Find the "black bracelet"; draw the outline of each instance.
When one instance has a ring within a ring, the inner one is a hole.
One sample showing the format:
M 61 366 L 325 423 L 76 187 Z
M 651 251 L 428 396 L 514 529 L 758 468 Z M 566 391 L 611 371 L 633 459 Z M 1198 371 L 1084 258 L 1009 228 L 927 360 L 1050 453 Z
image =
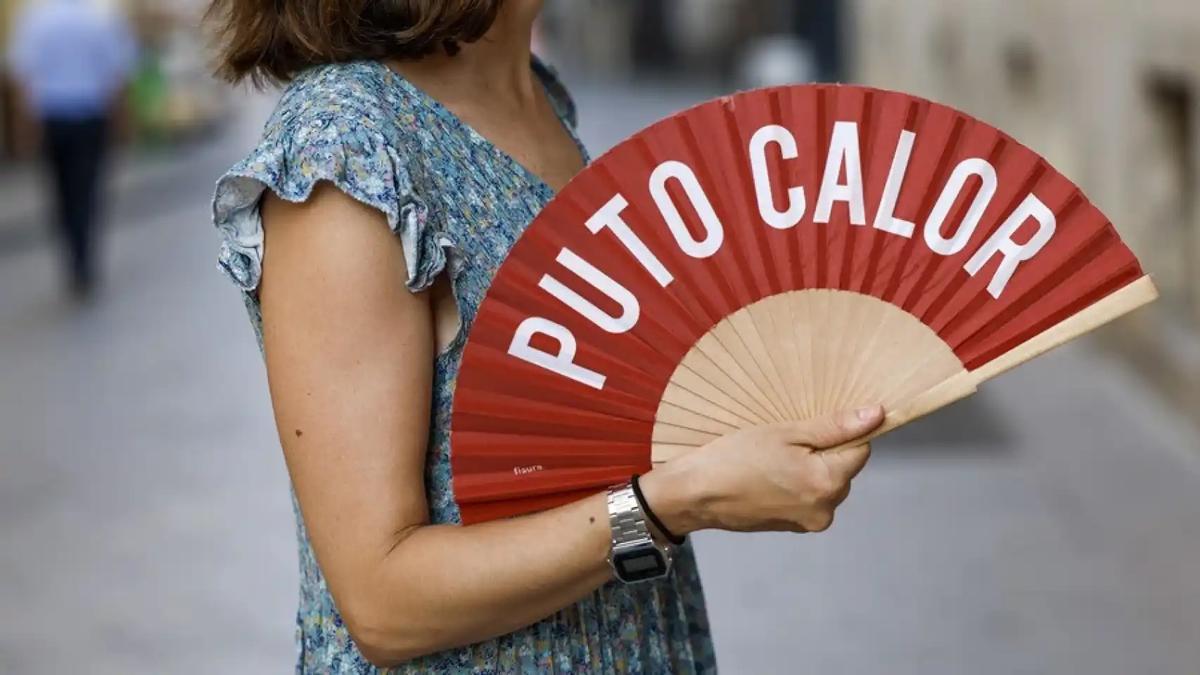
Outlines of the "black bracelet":
M 641 490 L 639 483 L 640 475 L 634 474 L 631 480 L 632 489 L 637 500 L 644 514 L 657 529 L 666 537 L 668 541 L 674 545 L 679 546 L 685 544 L 685 538 L 677 537 L 667 528 L 650 508 Z

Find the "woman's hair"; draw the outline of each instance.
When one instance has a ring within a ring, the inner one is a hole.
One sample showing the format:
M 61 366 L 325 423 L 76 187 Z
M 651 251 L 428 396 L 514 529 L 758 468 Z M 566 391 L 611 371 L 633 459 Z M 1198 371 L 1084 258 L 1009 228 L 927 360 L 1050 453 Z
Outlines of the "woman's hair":
M 494 22 L 502 0 L 212 0 L 206 18 L 215 26 L 219 49 L 217 72 L 222 77 L 234 83 L 249 78 L 257 84 L 267 81 L 284 82 L 310 66 L 364 59 L 416 59 L 442 49 L 451 54 L 457 53 L 459 43 L 474 42 L 484 35 Z

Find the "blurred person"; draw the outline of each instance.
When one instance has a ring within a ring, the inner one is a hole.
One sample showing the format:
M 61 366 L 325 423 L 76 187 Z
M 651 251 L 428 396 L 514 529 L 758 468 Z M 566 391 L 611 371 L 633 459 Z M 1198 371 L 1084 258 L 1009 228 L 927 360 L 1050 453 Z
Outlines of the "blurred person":
M 8 59 L 25 101 L 25 106 L 40 122 L 45 158 L 50 174 L 64 258 L 72 290 L 81 297 L 90 293 L 96 280 L 95 241 L 109 132 L 116 108 L 135 64 L 136 46 L 130 30 L 119 14 L 102 10 L 89 0 L 48 0 L 33 5 L 16 23 Z
M 881 424 L 880 408 L 741 432 L 572 505 L 501 521 L 463 527 L 451 487 L 450 405 L 467 333 L 498 264 L 535 215 L 589 159 L 575 134 L 575 107 L 555 72 L 530 53 L 531 32 L 542 0 L 215 0 L 209 12 L 221 35 L 223 75 L 288 84 L 258 146 L 218 181 L 213 213 L 222 242 L 220 264 L 242 293 L 265 360 L 277 427 L 296 499 L 301 568 L 298 672 L 492 673 L 704 673 L 716 670 L 703 595 L 688 534 L 701 529 L 813 532 L 826 529 L 869 455 L 869 445 L 853 442 Z M 628 522 L 647 567 L 611 560 Z

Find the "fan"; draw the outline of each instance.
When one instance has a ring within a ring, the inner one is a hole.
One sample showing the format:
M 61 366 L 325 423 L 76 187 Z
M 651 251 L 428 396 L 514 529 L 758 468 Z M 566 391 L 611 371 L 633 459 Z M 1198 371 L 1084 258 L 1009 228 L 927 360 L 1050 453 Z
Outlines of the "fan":
M 456 386 L 452 423 L 453 484 L 464 522 L 470 523 L 540 510 L 579 499 L 743 427 L 811 417 L 854 406 L 882 402 L 888 414 L 881 433 L 965 397 L 991 377 L 1155 299 L 1157 291 L 1112 226 L 1075 186 L 1031 151 L 989 125 L 949 108 L 908 95 L 856 86 L 810 85 L 756 90 L 712 101 L 656 123 L 615 148 L 583 171 L 534 220 L 502 264 L 472 326 Z

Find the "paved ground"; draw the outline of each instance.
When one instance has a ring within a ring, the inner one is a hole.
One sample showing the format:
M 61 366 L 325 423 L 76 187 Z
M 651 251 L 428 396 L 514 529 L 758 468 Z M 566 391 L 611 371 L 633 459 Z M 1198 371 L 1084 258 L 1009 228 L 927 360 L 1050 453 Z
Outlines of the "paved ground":
M 0 256 L 0 673 L 266 673 L 287 671 L 291 658 L 296 565 L 286 478 L 270 420 L 262 368 L 236 295 L 213 269 L 216 240 L 207 227 L 206 199 L 213 176 L 204 159 L 162 188 L 123 197 L 108 251 L 112 275 L 98 303 L 83 309 L 59 300 L 50 251 L 30 243 Z M 1080 345 L 1060 351 L 989 386 L 981 395 L 884 441 L 832 532 L 818 537 L 707 535 L 697 537 L 721 666 L 726 673 L 990 673 L 1186 674 L 1200 671 L 1200 454 L 1195 434 L 1119 364 Z M 597 86 L 579 91 L 586 137 L 597 149 L 698 94 L 685 89 L 621 89 Z M 205 157 L 231 159 L 240 131 Z

